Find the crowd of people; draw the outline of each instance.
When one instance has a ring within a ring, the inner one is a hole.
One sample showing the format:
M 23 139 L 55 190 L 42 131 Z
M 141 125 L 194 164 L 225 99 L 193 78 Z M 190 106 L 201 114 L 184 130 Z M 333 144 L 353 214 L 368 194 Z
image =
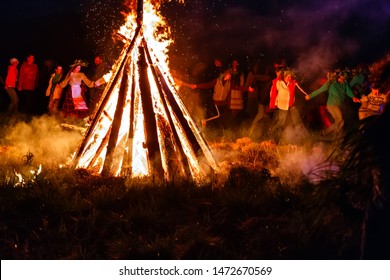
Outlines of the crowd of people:
M 342 139 L 346 131 L 345 127 L 352 128 L 357 126 L 362 119 L 382 113 L 384 106 L 389 95 L 389 89 L 379 81 L 371 79 L 369 67 L 361 64 L 351 69 L 347 67 L 324 71 L 324 76 L 310 83 L 306 81 L 301 86 L 298 82 L 298 75 L 293 67 L 289 67 L 285 60 L 269 65 L 262 65 L 259 61 L 255 61 L 246 69 L 239 68 L 240 62 L 234 58 L 227 67 L 223 67 L 222 59 L 217 58 L 202 82 L 190 75 L 187 82 L 180 81 L 180 84 L 193 91 L 209 98 L 202 98 L 206 116 L 202 121 L 203 126 L 210 125 L 222 130 L 227 129 L 235 130 L 242 129 L 246 130 L 246 136 L 256 139 L 272 139 L 280 143 L 286 130 L 291 131 L 304 140 L 314 126 L 319 131 L 319 140 L 330 141 Z M 214 104 L 215 110 L 210 104 Z
M 280 144 L 286 130 L 290 129 L 298 132 L 299 136 L 304 139 L 308 137 L 313 127 L 318 128 L 322 140 L 334 142 L 344 138 L 346 128 L 359 127 L 366 118 L 374 118 L 378 120 L 370 129 L 366 129 L 367 146 L 373 146 L 377 159 L 377 169 L 369 165 L 375 179 L 373 195 L 366 210 L 362 242 L 362 258 L 376 258 L 379 251 L 383 252 L 383 258 L 387 258 L 390 246 L 388 239 L 390 228 L 387 223 L 390 213 L 389 186 L 388 135 L 386 131 L 389 121 L 390 81 L 387 75 L 379 79 L 371 74 L 368 66 L 360 65 L 352 69 L 347 68 L 327 70 L 313 81 L 298 82 L 297 72 L 284 61 L 266 66 L 255 60 L 247 69 L 240 68 L 240 61 L 234 58 L 226 68 L 221 59 L 216 58 L 212 66 L 208 71 L 200 67 L 193 77 L 189 76 L 187 83 L 182 79 L 176 79 L 179 84 L 193 95 L 197 94 L 201 97 L 204 114 L 201 122 L 204 127 L 210 126 L 219 131 L 230 130 L 234 132 L 245 130 L 245 135 L 255 139 L 272 139 Z M 34 55 L 29 54 L 19 68 L 19 61 L 16 57 L 10 59 L 5 79 L 0 79 L 8 98 L 0 99 L 5 114 L 11 118 L 19 114 L 30 116 L 40 114 L 38 107 L 43 105 L 43 112 L 55 116 L 76 120 L 84 120 L 93 117 L 105 87 L 102 78 L 111 69 L 101 56 L 96 56 L 92 67 L 84 74 L 83 68 L 87 70 L 88 63 L 78 59 L 68 68 L 68 72 L 64 75 L 63 66 L 49 61 L 45 64 L 48 76 L 36 65 Z M 351 155 L 367 156 L 359 151 Z
M 28 116 L 47 114 L 75 120 L 91 118 L 105 86 L 102 77 L 110 71 L 109 64 L 105 62 L 100 55 L 95 56 L 93 65 L 89 67 L 88 62 L 77 58 L 68 68 L 68 72 L 64 74 L 64 66 L 49 60 L 44 62 L 41 68 L 35 62 L 35 56 L 30 53 L 20 67 L 18 58 L 11 58 L 10 63 L 7 70 L 5 79 L 2 79 L 8 98 L 1 98 L 1 105 L 8 117 L 12 117 L 21 114 Z M 83 73 L 86 68 L 87 73 Z
M 243 67 L 238 59 L 232 59 L 226 67 L 221 58 L 215 58 L 212 66 L 208 68 L 200 67 L 189 76 L 187 82 L 180 81 L 188 90 L 198 93 L 201 97 L 204 115 L 200 123 L 204 126 L 216 127 L 222 131 L 227 130 L 246 129 L 246 135 L 256 140 L 266 138 L 281 142 L 285 130 L 298 131 L 299 137 L 305 139 L 315 123 L 323 138 L 336 139 L 342 137 L 346 126 L 357 125 L 358 121 L 382 113 L 389 91 L 378 81 L 370 80 L 370 72 L 367 66 L 361 64 L 352 69 L 347 68 L 327 70 L 323 77 L 318 77 L 318 81 L 311 84 L 298 82 L 299 78 L 293 67 L 289 67 L 285 60 L 267 65 L 259 61 L 254 61 Z M 11 58 L 4 84 L 4 88 L 8 96 L 8 100 L 2 99 L 2 106 L 9 117 L 19 113 L 30 115 L 45 113 L 73 119 L 92 119 L 105 86 L 99 82 L 103 76 L 110 71 L 109 64 L 98 54 L 91 64 L 79 59 L 69 66 L 66 75 L 61 65 L 48 60 L 42 70 L 36 65 L 34 55 L 30 53 L 20 67 L 18 58 Z
M 350 143 L 355 143 L 348 159 L 345 158 L 348 153 L 340 152 L 346 163 L 345 169 L 352 173 L 356 181 L 369 183 L 366 187 L 372 190 L 364 211 L 364 217 L 362 225 L 361 259 L 389 259 L 390 244 L 389 240 L 390 226 L 388 222 L 390 217 L 389 180 L 389 162 L 388 135 L 390 96 L 390 83 L 388 71 L 380 75 L 371 73 L 369 67 L 360 64 L 355 69 L 344 68 L 324 71 L 323 75 L 311 83 L 301 84 L 297 82 L 296 73 L 284 63 L 274 63 L 273 74 L 267 67 L 259 68 L 259 63 L 254 63 L 242 80 L 242 75 L 233 74 L 239 72 L 233 68 L 239 63 L 235 59 L 231 66 L 224 69 L 219 62 L 214 65 L 219 65 L 217 73 L 206 83 L 180 83 L 191 90 L 210 97 L 207 102 L 213 102 L 218 111 L 217 118 L 206 116 L 206 121 L 214 122 L 219 131 L 228 128 L 238 134 L 240 128 L 244 128 L 245 134 L 255 138 L 257 134 L 264 139 L 273 139 L 280 143 L 282 139 L 282 132 L 291 129 L 300 131 L 294 137 L 308 138 L 311 134 L 321 141 L 329 141 L 332 147 L 339 147 L 343 152 L 351 148 Z M 312 133 L 310 129 L 315 121 L 319 133 Z M 257 103 L 257 110 L 251 113 L 252 103 Z M 295 94 L 295 89 L 299 90 L 302 94 Z M 346 134 L 347 129 L 354 133 Z M 231 78 L 235 75 L 241 78 Z M 238 103 L 237 98 L 242 99 Z

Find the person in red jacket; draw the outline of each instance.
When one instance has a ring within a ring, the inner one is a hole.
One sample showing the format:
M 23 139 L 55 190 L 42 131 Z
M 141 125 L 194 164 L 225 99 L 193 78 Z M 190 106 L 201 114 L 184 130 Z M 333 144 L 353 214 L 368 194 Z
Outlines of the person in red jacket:
M 282 79 L 282 75 L 283 67 L 279 66 L 278 65 L 275 69 L 276 78 L 273 79 L 270 91 L 270 102 L 269 106 L 270 110 L 273 110 L 277 109 L 276 103 L 277 91 L 276 85 L 278 81 Z
M 294 78 L 294 74 L 293 71 L 286 69 L 281 72 L 281 79 L 276 78 L 275 86 L 272 86 L 271 93 L 271 98 L 273 94 L 277 95 L 274 97 L 275 101 L 274 106 L 278 108 L 277 115 L 276 113 L 275 119 L 269 130 L 269 132 L 273 134 L 276 141 L 279 142 L 281 137 L 282 132 L 286 126 L 288 115 L 290 118 L 291 122 L 294 127 L 300 129 L 302 135 L 305 136 L 307 135 L 307 131 L 302 122 L 300 114 L 298 110 L 295 106 L 295 88 L 297 88 L 307 97 L 307 93 L 302 89 Z
M 18 109 L 19 99 L 15 89 L 16 89 L 17 79 L 18 75 L 18 71 L 17 67 L 19 63 L 17 59 L 16 58 L 12 58 L 11 60 L 10 58 L 10 65 L 8 66 L 8 70 L 5 83 L 5 89 L 7 92 L 10 98 L 10 104 L 8 105 L 7 112 L 8 115 L 11 115 L 15 113 L 18 113 Z
M 35 92 L 38 85 L 39 71 L 38 66 L 34 62 L 35 58 L 32 54 L 27 57 L 27 61 L 23 63 L 20 69 L 18 85 L 18 90 L 20 91 L 21 103 L 21 112 L 27 114 L 32 114 L 34 110 Z

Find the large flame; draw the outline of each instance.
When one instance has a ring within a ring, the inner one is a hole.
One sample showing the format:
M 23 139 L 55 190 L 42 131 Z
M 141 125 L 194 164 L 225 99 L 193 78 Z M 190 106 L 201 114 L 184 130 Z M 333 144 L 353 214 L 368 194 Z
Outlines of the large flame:
M 189 175 L 198 180 L 205 176 L 209 170 L 217 170 L 217 165 L 208 146 L 199 131 L 176 90 L 173 78 L 169 71 L 168 54 L 168 47 L 172 42 L 169 28 L 161 15 L 151 1 L 146 1 L 142 6 L 142 19 L 140 20 L 140 10 L 127 16 L 126 23 L 120 28 L 119 33 L 125 38 L 125 46 L 111 73 L 104 77 L 107 81 L 106 88 L 100 101 L 99 109 L 94 116 L 94 120 L 74 158 L 75 168 L 84 168 L 98 174 L 104 173 L 116 176 L 143 176 L 155 174 L 163 175 L 165 179 L 170 180 L 178 175 L 185 177 Z

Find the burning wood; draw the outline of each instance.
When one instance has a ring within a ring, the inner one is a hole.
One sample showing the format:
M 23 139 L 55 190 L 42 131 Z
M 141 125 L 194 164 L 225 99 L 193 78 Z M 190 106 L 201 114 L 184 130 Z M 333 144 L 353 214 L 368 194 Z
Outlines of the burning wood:
M 143 3 L 139 0 L 137 8 L 137 17 L 129 16 L 126 24 L 120 30 L 121 34 L 129 38 L 110 76 L 105 90 L 100 101 L 99 107 L 73 160 L 74 167 L 86 169 L 94 173 L 113 176 L 148 176 L 153 175 L 160 176 L 167 180 L 171 180 L 177 176 L 186 178 L 190 177 L 198 181 L 206 177 L 209 172 L 216 171 L 218 167 L 209 147 L 194 122 L 176 90 L 175 85 L 169 71 L 166 54 L 167 41 L 162 40 L 161 33 L 156 40 L 154 30 L 151 30 L 151 24 L 161 26 L 163 21 L 150 2 Z
M 62 123 L 61 126 L 67 128 L 74 130 L 77 130 L 83 133 L 85 133 L 87 129 L 88 128 L 84 127 L 73 125 L 72 124 Z

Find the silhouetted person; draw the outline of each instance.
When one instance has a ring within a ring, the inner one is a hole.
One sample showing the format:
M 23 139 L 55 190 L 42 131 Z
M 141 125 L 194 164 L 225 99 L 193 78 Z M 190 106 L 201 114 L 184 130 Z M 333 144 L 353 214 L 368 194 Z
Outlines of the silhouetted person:
M 59 108 L 60 99 L 63 91 L 63 88 L 59 85 L 62 80 L 63 76 L 63 69 L 61 65 L 57 65 L 55 69 L 54 73 L 51 74 L 47 89 L 46 90 L 46 96 L 49 97 L 48 108 L 49 113 L 53 115 L 57 113 Z
M 207 69 L 205 75 L 196 75 L 200 77 L 194 77 L 195 83 L 190 84 L 181 82 L 183 83 L 181 84 L 192 89 L 195 90 L 195 89 L 199 91 L 200 97 L 202 104 L 206 109 L 206 118 L 202 123 L 205 127 L 206 121 L 216 120 L 210 123 L 218 124 L 216 126 L 222 127 L 225 125 L 227 104 L 227 96 L 222 100 L 216 98 L 215 91 L 219 91 L 221 83 L 217 83 L 218 79 L 222 76 L 224 71 L 223 68 L 222 60 L 218 58 L 215 58 L 212 66 Z M 214 118 L 218 115 L 218 111 L 220 116 L 216 118 Z M 230 84 L 229 86 L 229 92 L 230 90 Z
M 89 78 L 94 81 L 96 81 L 102 78 L 105 74 L 109 73 L 110 69 L 109 65 L 103 60 L 101 56 L 97 55 L 99 56 L 95 56 L 94 61 L 95 67 L 93 67 L 92 75 L 90 73 Z M 89 108 L 90 112 L 90 116 L 93 117 L 96 110 L 101 97 L 104 91 L 105 87 L 106 84 L 102 84 L 98 86 L 90 89 L 89 88 L 90 95 Z
M 260 71 L 260 62 L 255 62 L 252 67 L 252 68 L 248 74 L 246 81 L 246 87 L 252 87 L 254 90 L 254 94 L 256 98 L 257 104 L 257 112 L 252 122 L 251 126 L 249 130 L 250 137 L 256 130 L 260 130 L 260 134 L 262 135 L 260 127 L 258 127 L 259 122 L 264 122 L 264 118 L 268 109 L 269 104 L 270 100 L 270 90 L 272 83 L 272 76 L 267 73 L 267 71 Z M 262 129 L 265 126 L 261 125 Z

